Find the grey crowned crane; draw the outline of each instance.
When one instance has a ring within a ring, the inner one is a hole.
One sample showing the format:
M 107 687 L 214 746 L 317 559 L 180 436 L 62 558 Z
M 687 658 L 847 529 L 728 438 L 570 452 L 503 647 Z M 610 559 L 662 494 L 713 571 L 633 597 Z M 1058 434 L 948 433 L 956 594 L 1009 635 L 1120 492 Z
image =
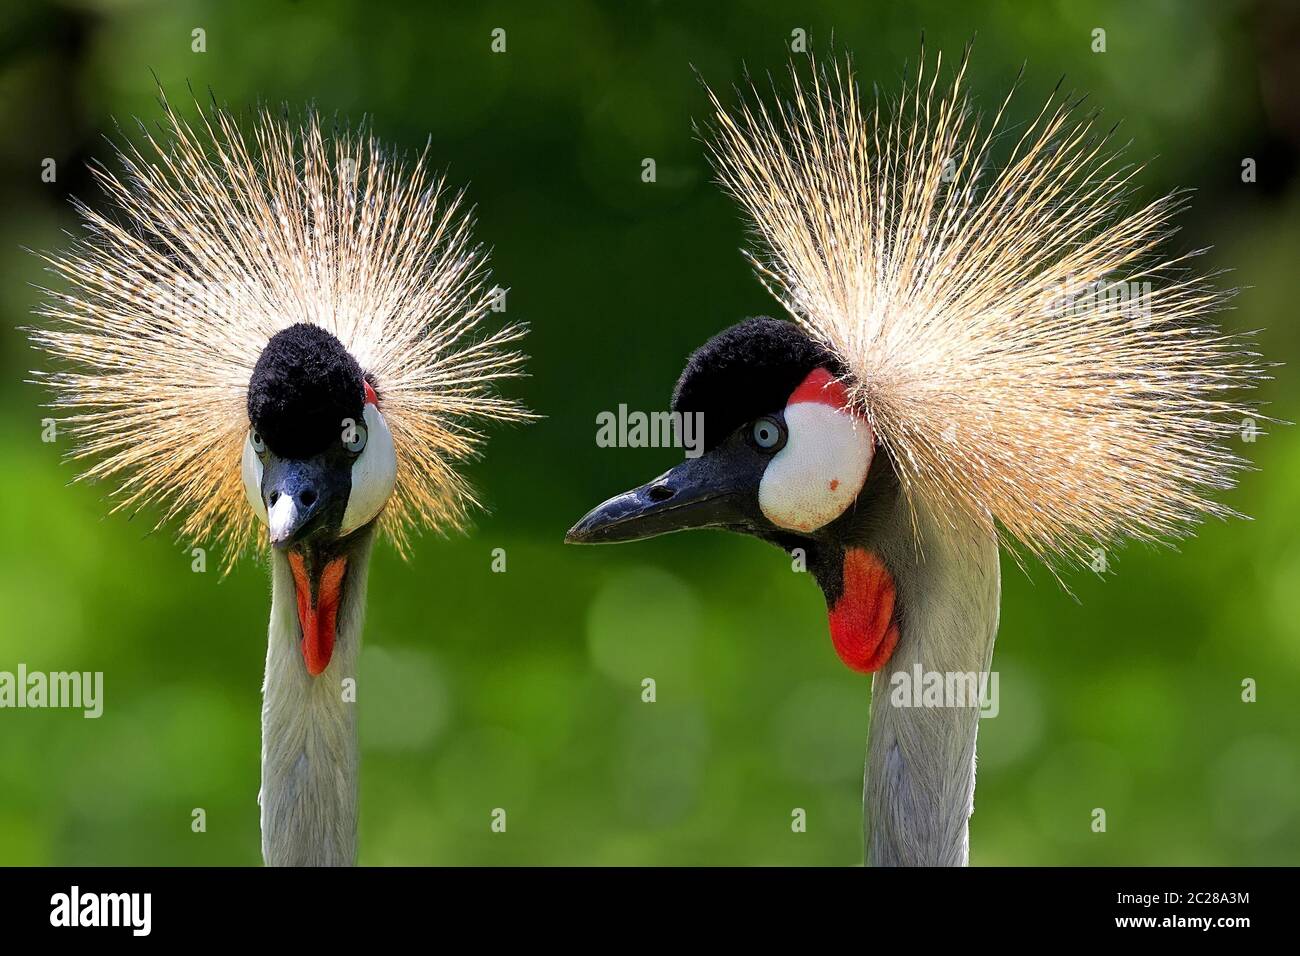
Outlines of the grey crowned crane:
M 968 860 L 968 819 L 973 811 L 978 694 L 926 708 L 889 692 L 917 674 L 985 675 L 990 669 L 1000 610 L 1000 544 L 1014 545 L 1058 571 L 1127 540 L 1175 539 L 1201 517 L 1233 514 L 1213 498 L 1244 464 L 1227 443 L 1256 410 L 1231 396 L 1261 378 L 1262 366 L 1242 338 L 1218 331 L 1204 320 L 1226 297 L 1187 269 L 1186 258 L 1158 254 L 1181 199 L 1167 196 L 1128 212 L 1124 203 L 1136 169 L 1121 167 L 1091 118 L 1056 93 L 1028 126 L 1012 136 L 1011 158 L 995 172 L 989 154 L 1007 103 L 982 131 L 962 90 L 966 59 L 942 91 L 923 58 L 914 79 L 892 107 L 863 103 L 850 67 L 792 69 L 793 93 L 772 103 L 752 88 L 734 111 L 709 92 L 716 115 L 705 137 L 720 180 L 745 211 L 757 243 L 750 260 L 793 321 L 754 318 L 722 331 L 691 356 L 671 398 L 673 411 L 704 414 L 704 453 L 590 511 L 567 535 L 573 544 L 627 541 L 684 529 L 721 527 L 802 552 L 826 599 L 832 645 L 847 666 L 873 676 L 864 791 L 866 860 L 881 865 L 964 865 Z
M 160 508 L 162 521 L 178 518 L 183 541 L 208 546 L 224 540 L 229 560 L 253 546 L 269 555 L 272 594 L 262 714 L 261 818 L 263 859 L 274 865 L 346 865 L 355 862 L 359 756 L 354 703 L 345 686 L 357 673 L 370 554 L 376 537 L 387 536 L 401 552 L 419 527 L 460 528 L 477 501 L 457 467 L 481 447 L 480 422 L 530 418 L 521 406 L 496 392 L 499 379 L 520 374 L 523 357 L 511 347 L 524 331 L 518 324 L 482 330 L 491 303 L 486 252 L 471 240 L 472 217 L 427 166 L 428 149 L 411 163 L 392 158 L 367 131 L 324 130 L 314 111 L 298 119 L 261 111 L 247 126 L 215 105 L 191 125 L 164 101 L 163 130 L 120 145 L 121 176 L 100 165 L 93 168 L 113 207 L 106 213 L 78 204 L 87 232 L 66 251 L 45 256 L 67 288 L 50 292 L 32 339 L 62 368 L 37 375 L 49 385 L 76 441 L 72 457 L 91 460 L 81 477 L 113 481 L 118 509 Z

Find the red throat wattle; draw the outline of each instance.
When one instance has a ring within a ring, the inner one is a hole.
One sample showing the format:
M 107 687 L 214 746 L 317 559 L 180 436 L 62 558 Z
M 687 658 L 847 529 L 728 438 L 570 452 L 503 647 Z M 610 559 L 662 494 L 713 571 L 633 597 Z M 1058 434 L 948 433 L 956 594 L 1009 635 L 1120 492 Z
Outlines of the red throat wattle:
M 314 677 L 322 674 L 331 660 L 336 634 L 336 621 L 347 560 L 343 557 L 336 558 L 326 564 L 320 574 L 313 594 L 312 583 L 301 554 L 291 551 L 288 556 L 295 583 L 298 616 L 302 634 L 301 649 L 307 670 Z
M 882 668 L 891 656 L 898 641 L 899 633 L 894 614 L 895 598 L 894 580 L 879 558 L 867 550 L 854 548 L 845 552 L 843 563 L 843 590 L 837 602 L 828 610 L 832 642 L 839 657 L 849 668 L 862 673 L 872 673 Z

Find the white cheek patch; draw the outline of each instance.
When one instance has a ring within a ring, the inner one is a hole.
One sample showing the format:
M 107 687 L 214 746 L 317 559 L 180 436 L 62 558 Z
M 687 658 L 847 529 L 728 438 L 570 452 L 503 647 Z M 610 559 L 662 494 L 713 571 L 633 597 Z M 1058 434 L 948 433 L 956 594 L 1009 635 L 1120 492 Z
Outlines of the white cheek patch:
M 820 401 L 806 401 L 788 405 L 785 410 L 788 441 L 767 466 L 759 485 L 759 502 L 762 513 L 776 526 L 802 532 L 814 531 L 839 517 L 857 497 L 865 481 L 872 459 L 874 443 L 870 427 L 865 421 L 846 410 Z
M 243 451 L 241 470 L 246 495 L 250 505 L 259 518 L 265 523 L 269 519 L 262 493 L 263 464 L 252 446 L 250 434 L 246 439 Z
M 367 434 L 366 445 L 352 466 L 351 489 L 341 528 L 341 534 L 347 534 L 366 524 L 377 515 L 392 494 L 396 480 L 397 461 L 392 436 L 382 415 L 374 404 L 367 403 L 364 407 L 363 416 Z

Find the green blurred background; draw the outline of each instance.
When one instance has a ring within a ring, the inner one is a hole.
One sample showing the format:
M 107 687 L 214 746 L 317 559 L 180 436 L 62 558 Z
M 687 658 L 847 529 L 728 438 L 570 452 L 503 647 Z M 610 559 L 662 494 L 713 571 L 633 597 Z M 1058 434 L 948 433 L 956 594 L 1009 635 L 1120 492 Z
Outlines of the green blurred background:
M 815 3 L 482 4 L 84 0 L 5 6 L 0 15 L 0 405 L 0 608 L 0 668 L 103 670 L 106 712 L 97 722 L 70 711 L 0 710 L 0 864 L 254 864 L 258 859 L 258 734 L 268 586 L 264 564 L 246 560 L 230 575 L 192 573 L 188 544 L 149 530 L 151 516 L 105 518 L 104 489 L 69 482 L 62 446 L 40 442 L 41 392 L 23 381 L 37 361 L 21 334 L 43 273 L 22 247 L 50 248 L 74 225 L 68 195 L 100 201 L 84 170 L 115 118 L 158 118 L 152 69 L 177 100 L 188 82 L 230 104 L 309 100 L 355 120 L 368 113 L 383 140 L 415 148 L 431 135 L 438 163 L 469 188 L 513 317 L 530 321 L 531 377 L 516 388 L 545 420 L 496 433 L 474 476 L 490 508 L 467 537 L 424 537 L 408 564 L 381 546 L 374 567 L 360 689 L 363 765 L 360 858 L 366 864 L 854 864 L 861 861 L 860 798 L 869 684 L 840 665 L 829 643 L 821 592 L 772 548 L 741 537 L 698 533 L 605 550 L 562 547 L 562 532 L 592 504 L 666 469 L 680 452 L 597 448 L 595 413 L 618 407 L 662 409 L 686 353 L 727 323 L 775 309 L 738 254 L 744 236 L 735 210 L 713 185 L 690 123 L 706 109 L 692 66 L 716 86 L 786 64 L 792 29 L 806 29 L 813 50 L 852 49 L 864 82 L 895 88 L 922 32 L 951 56 L 977 34 L 970 83 L 987 108 L 1028 63 L 1011 119 L 1025 121 L 1062 75 L 1126 125 L 1135 158 L 1153 157 L 1142 194 L 1195 187 L 1177 247 L 1215 246 L 1209 261 L 1244 289 L 1226 323 L 1255 329 L 1270 360 L 1295 362 L 1300 31 L 1294 4 L 1238 2 Z M 1073 601 L 1041 569 L 1027 578 L 1007 560 L 1000 641 L 1001 715 L 982 723 L 973 864 L 1281 864 L 1300 860 L 1300 535 L 1300 429 L 1284 428 L 1244 449 L 1260 465 L 1227 500 L 1255 520 L 1213 525 L 1176 552 L 1129 548 L 1105 581 L 1076 574 Z M 1263 394 L 1277 418 L 1296 419 L 1296 382 L 1284 368 Z M 1242 158 L 1257 159 L 1258 183 L 1241 183 Z M 657 678 L 658 702 L 640 702 L 644 676 Z M 1091 808 L 1107 809 L 1107 833 L 1090 831 Z M 491 573 L 491 550 L 506 548 L 508 573 Z M 808 810 L 808 832 L 791 833 L 793 807 Z M 489 831 L 494 807 L 508 810 L 507 833 Z M 658 161 L 658 183 L 641 182 L 642 158 Z M 507 53 L 490 52 L 490 31 L 507 30 Z M 58 160 L 57 183 L 40 181 L 43 158 Z M 1258 681 L 1258 703 L 1241 702 L 1242 679 Z M 190 831 L 194 807 L 207 810 L 207 833 Z M 1107 29 L 1107 52 L 1090 51 L 1094 27 Z M 193 28 L 205 29 L 207 52 L 191 52 Z

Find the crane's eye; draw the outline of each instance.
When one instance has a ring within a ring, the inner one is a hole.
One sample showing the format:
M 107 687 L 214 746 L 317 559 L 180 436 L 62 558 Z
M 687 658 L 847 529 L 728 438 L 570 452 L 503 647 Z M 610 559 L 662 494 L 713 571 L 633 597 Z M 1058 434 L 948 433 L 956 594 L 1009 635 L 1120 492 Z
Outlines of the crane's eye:
M 350 452 L 358 454 L 365 448 L 368 436 L 366 427 L 358 422 L 353 422 L 349 419 L 342 436 L 344 447 Z
M 773 418 L 765 416 L 756 420 L 751 427 L 751 438 L 757 448 L 767 451 L 776 450 L 786 442 L 786 431 L 779 422 Z
M 266 445 L 264 440 L 258 431 L 254 429 L 250 433 L 250 442 L 254 451 L 260 455 L 266 451 Z

